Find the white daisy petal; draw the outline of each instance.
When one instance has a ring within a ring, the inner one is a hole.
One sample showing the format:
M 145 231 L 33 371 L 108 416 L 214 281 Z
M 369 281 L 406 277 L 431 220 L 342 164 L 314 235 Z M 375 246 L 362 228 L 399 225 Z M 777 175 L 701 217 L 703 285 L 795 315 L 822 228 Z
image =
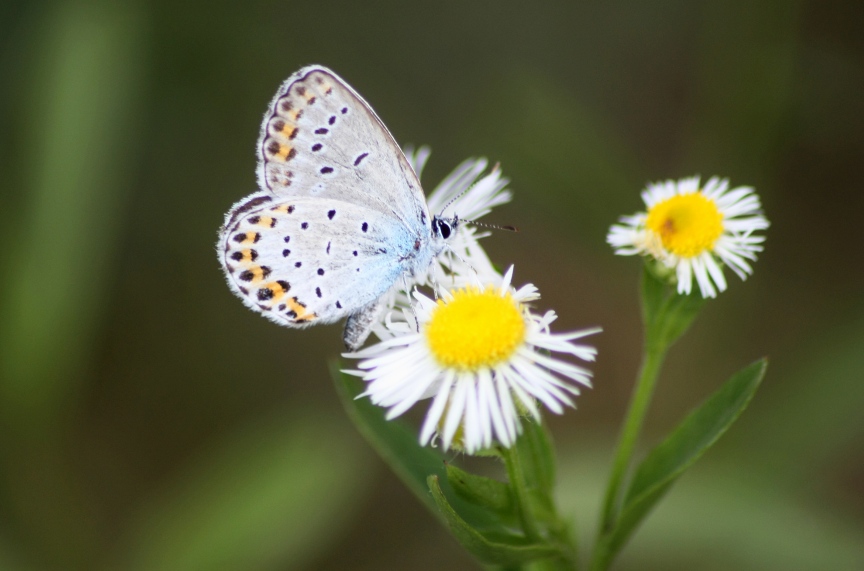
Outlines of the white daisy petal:
M 479 412 L 478 394 L 475 379 L 463 379 L 462 384 L 466 389 L 466 396 L 465 411 L 462 420 L 463 434 L 465 447 L 470 450 L 475 450 L 482 447 L 482 429 Z
M 421 445 L 427 444 L 436 430 L 449 399 L 455 377 L 454 371 L 445 371 L 444 378 L 438 391 L 427 413 L 420 435 L 420 441 Z
M 492 377 L 491 371 L 484 369 L 479 372 L 479 384 L 484 392 L 487 396 L 487 404 L 493 432 L 497 440 L 507 446 L 510 441 L 509 428 L 504 419 L 504 404 L 499 400 L 500 396 Z M 485 446 L 491 446 L 492 442 L 491 439 Z
M 709 297 L 712 298 L 716 297 L 716 291 L 709 278 L 707 270 L 705 267 L 704 259 L 700 256 L 691 259 L 691 264 L 693 269 L 693 273 L 700 288 L 701 295 L 705 298 Z
M 726 290 L 727 286 L 726 280 L 721 268 L 717 263 L 715 258 L 707 253 L 703 253 L 702 259 L 710 277 L 716 285 L 719 292 L 722 292 Z
M 501 415 L 504 421 L 505 429 L 499 436 L 501 443 L 505 446 L 509 447 L 515 442 L 521 426 L 518 421 L 518 414 L 514 405 L 510 388 L 507 379 L 506 373 L 502 371 L 495 376 L 495 386 L 501 408 Z
M 443 441 L 445 449 L 449 448 L 453 440 L 454 435 L 462 422 L 462 418 L 465 407 L 468 392 L 470 389 L 469 385 L 457 376 L 457 378 L 454 389 L 445 418 L 443 435 Z
M 689 295 L 692 289 L 692 263 L 690 259 L 684 259 L 679 262 L 677 266 L 678 294 Z

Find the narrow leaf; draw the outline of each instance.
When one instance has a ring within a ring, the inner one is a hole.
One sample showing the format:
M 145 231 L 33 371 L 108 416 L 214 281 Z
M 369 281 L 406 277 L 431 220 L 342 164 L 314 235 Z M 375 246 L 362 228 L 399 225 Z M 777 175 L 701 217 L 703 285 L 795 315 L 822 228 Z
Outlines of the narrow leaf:
M 446 467 L 447 480 L 458 495 L 473 504 L 485 507 L 504 515 L 516 516 L 515 506 L 510 488 L 506 483 L 493 479 L 468 473 L 448 463 Z
M 550 435 L 545 426 L 531 418 L 523 418 L 523 432 L 517 440 L 515 446 L 521 462 L 528 499 L 531 503 L 534 517 L 548 525 L 556 525 L 559 520 L 555 507 L 554 496 L 555 479 L 556 473 L 555 454 Z
M 642 520 L 682 473 L 687 469 L 713 445 L 740 415 L 749 403 L 762 380 L 767 366 L 767 361 L 763 359 L 750 365 L 734 375 L 702 405 L 694 411 L 658 446 L 646 457 L 637 470 L 627 494 L 621 516 L 612 535 L 608 538 L 606 548 L 609 559 L 625 544 Z
M 539 490 L 551 497 L 555 483 L 555 455 L 550 435 L 546 427 L 529 417 L 522 420 L 523 434 L 517 439 L 516 443 L 523 465 L 525 472 L 526 483 L 530 486 Z
M 463 520 L 450 504 L 441 489 L 438 476 L 430 475 L 427 482 L 433 498 L 448 527 L 463 547 L 483 562 L 491 564 L 514 566 L 540 559 L 556 557 L 560 555 L 559 551 L 551 545 L 531 543 L 523 537 L 510 534 L 499 534 L 494 537 L 482 534 Z
M 447 479 L 444 459 L 437 449 L 420 446 L 415 431 L 396 421 L 386 421 L 384 409 L 373 404 L 366 398 L 357 399 L 363 388 L 362 381 L 352 376 L 340 373 L 335 362 L 332 371 L 336 387 L 346 411 L 362 435 L 411 491 L 437 516 L 441 514 L 429 492 L 426 481 L 431 474 L 441 478 L 441 486 L 453 506 L 465 520 L 475 527 L 504 529 L 498 522 L 498 516 L 489 510 L 467 501 L 456 494 Z

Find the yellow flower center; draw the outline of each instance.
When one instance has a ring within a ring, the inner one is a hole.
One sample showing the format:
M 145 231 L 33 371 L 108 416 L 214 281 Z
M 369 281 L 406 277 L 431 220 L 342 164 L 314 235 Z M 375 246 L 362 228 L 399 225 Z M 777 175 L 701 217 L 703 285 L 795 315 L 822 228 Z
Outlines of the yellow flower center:
M 493 287 L 482 289 L 471 287 L 455 291 L 452 299 L 446 302 L 439 300 L 437 307 L 433 310 L 430 321 L 426 324 L 424 332 L 433 355 L 442 366 L 464 370 L 472 370 L 492 366 L 508 359 L 524 341 L 526 328 L 520 305 L 514 300 L 509 292 L 503 296 Z
M 646 224 L 647 228 L 659 236 L 665 249 L 681 257 L 687 258 L 696 256 L 707 250 L 711 250 L 723 231 L 723 217 L 714 201 L 706 197 L 700 192 L 673 196 L 653 206 L 648 213 Z

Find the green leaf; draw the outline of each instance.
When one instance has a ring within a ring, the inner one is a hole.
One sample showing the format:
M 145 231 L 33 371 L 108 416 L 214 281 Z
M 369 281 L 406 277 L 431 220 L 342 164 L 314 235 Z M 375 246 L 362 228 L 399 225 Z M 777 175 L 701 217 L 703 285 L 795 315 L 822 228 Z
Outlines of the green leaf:
M 555 484 L 555 455 L 550 436 L 547 429 L 531 417 L 522 418 L 523 432 L 516 441 L 516 446 L 521 458 L 527 484 L 542 491 L 551 497 Z
M 448 527 L 462 546 L 480 560 L 486 563 L 500 565 L 518 565 L 540 559 L 553 558 L 560 555 L 558 549 L 550 545 L 545 544 L 531 543 L 522 536 L 507 534 L 485 535 L 470 525 L 454 510 L 441 489 L 438 475 L 429 475 L 427 483 L 433 499 Z
M 555 454 L 550 435 L 546 427 L 532 418 L 522 418 L 523 432 L 516 441 L 515 446 L 520 459 L 527 493 L 535 517 L 548 525 L 557 526 L 559 520 L 554 501 L 554 492 L 556 473 Z
M 468 523 L 477 528 L 504 530 L 495 513 L 470 502 L 457 495 L 448 481 L 443 457 L 437 449 L 419 446 L 415 430 L 410 430 L 399 421 L 386 421 L 384 409 L 371 403 L 367 398 L 357 399 L 363 388 L 363 383 L 358 378 L 338 372 L 338 363 L 333 363 L 332 372 L 336 387 L 346 411 L 362 435 L 411 491 L 437 516 L 442 515 L 429 492 L 427 478 L 433 474 L 441 479 L 440 485 L 450 500 L 451 504 Z
M 734 375 L 700 407 L 694 411 L 658 446 L 642 462 L 636 472 L 625 499 L 623 510 L 614 530 L 603 546 L 608 562 L 621 549 L 644 518 L 675 481 L 685 471 L 714 444 L 740 415 L 749 403 L 762 380 L 767 366 L 767 361 L 763 359 L 752 364 Z
M 510 488 L 505 482 L 469 473 L 447 462 L 446 467 L 447 480 L 459 496 L 476 505 L 483 506 L 503 515 L 516 516 L 516 508 Z

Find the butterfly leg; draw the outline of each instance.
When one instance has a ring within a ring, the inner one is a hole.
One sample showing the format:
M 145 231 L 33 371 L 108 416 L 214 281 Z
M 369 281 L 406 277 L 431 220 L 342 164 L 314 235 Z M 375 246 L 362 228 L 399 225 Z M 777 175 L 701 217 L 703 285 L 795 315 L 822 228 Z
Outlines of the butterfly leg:
M 403 283 L 403 287 L 407 296 L 410 307 L 414 318 L 416 331 L 419 332 L 420 328 L 419 318 L 416 312 L 412 298 L 412 288 L 409 288 L 407 277 L 404 273 L 402 277 Z
M 380 300 L 376 301 L 366 306 L 347 318 L 343 335 L 343 341 L 348 351 L 353 352 L 357 351 L 364 343 L 372 331 L 372 327 L 376 321 L 382 307 Z

